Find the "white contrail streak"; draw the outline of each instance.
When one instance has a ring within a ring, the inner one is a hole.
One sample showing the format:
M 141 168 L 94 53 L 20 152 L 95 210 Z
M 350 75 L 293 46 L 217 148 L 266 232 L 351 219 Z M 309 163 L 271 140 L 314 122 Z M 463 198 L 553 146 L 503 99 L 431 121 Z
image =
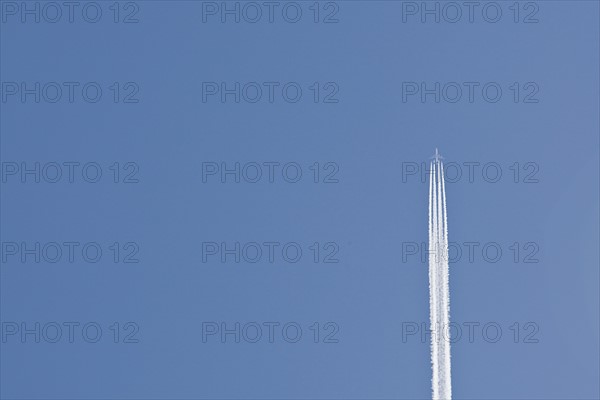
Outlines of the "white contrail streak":
M 432 396 L 434 400 L 451 400 L 451 376 L 450 343 L 447 334 L 449 326 L 449 275 L 446 200 L 443 166 L 436 152 L 436 157 L 434 162 L 430 164 L 429 207 L 429 254 L 430 306 L 431 344 L 432 376 Z
M 446 400 L 444 392 L 446 386 L 445 379 L 445 367 L 444 362 L 445 342 L 442 336 L 443 331 L 444 315 L 443 282 L 444 282 L 443 271 L 443 255 L 442 251 L 443 241 L 443 228 L 442 205 L 441 187 L 440 182 L 443 178 L 441 175 L 440 163 L 436 158 L 435 165 L 435 175 L 436 179 L 435 183 L 436 191 L 436 228 L 435 235 L 436 241 L 435 245 L 436 257 L 436 287 L 438 304 L 437 305 L 437 316 L 436 320 L 437 324 L 430 329 L 435 330 L 439 348 L 438 352 L 439 378 L 439 382 L 440 388 L 439 392 L 440 398 Z
M 446 195 L 445 191 L 444 170 L 443 163 L 440 162 L 440 180 L 442 196 L 443 212 L 443 244 L 441 249 L 442 255 L 441 254 L 442 266 L 441 273 L 443 281 L 441 287 L 442 292 L 441 299 L 443 303 L 442 309 L 443 325 L 439 331 L 449 332 L 450 314 L 449 274 L 449 245 L 448 238 L 447 215 Z M 444 376 L 444 391 L 448 396 L 443 398 L 451 399 L 451 371 L 450 348 L 450 337 L 446 337 L 442 336 L 442 341 L 444 348 L 443 354 Z
M 430 178 L 429 191 L 429 246 L 430 250 L 429 255 L 429 280 L 430 302 L 430 324 L 433 325 L 437 317 L 437 302 L 438 302 L 436 278 L 436 261 L 434 257 L 432 257 L 431 247 L 434 242 L 434 234 L 435 230 L 433 221 L 434 217 L 434 203 L 435 199 L 434 188 L 434 183 L 435 177 L 433 167 L 433 163 L 430 163 L 429 180 Z M 439 372 L 438 359 L 439 347 L 437 342 L 433 340 L 433 336 L 432 335 L 431 350 L 432 369 L 433 371 L 432 379 L 433 397 L 437 399 L 437 392 L 439 385 Z

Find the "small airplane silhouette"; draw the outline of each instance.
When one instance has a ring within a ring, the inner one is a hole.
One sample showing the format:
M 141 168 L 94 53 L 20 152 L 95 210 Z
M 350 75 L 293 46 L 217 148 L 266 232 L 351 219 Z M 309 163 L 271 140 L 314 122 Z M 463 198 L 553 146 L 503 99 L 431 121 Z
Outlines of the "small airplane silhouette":
M 444 159 L 439 153 L 437 148 L 436 147 L 435 153 L 436 154 L 429 158 L 432 159 L 434 159 L 436 163 Z

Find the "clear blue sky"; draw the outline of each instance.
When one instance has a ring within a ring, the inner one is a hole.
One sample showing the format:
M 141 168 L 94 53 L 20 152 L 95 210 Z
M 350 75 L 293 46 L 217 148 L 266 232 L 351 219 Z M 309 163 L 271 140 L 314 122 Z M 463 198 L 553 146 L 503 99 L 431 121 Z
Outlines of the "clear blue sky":
M 134 398 L 424 399 L 430 397 L 429 345 L 416 335 L 401 340 L 406 323 L 428 321 L 427 265 L 416 255 L 403 255 L 403 247 L 427 240 L 427 183 L 402 172 L 430 158 L 437 146 L 447 162 L 462 165 L 463 178 L 447 185 L 450 240 L 459 244 L 464 255 L 450 265 L 451 319 L 463 327 L 463 337 L 451 348 L 454 397 L 462 399 L 599 399 L 599 9 L 597 1 L 542 1 L 520 5 L 517 24 L 513 2 L 496 2 L 503 14 L 497 23 L 487 22 L 477 7 L 470 24 L 466 8 L 459 22 L 421 23 L 409 4 L 398 1 L 344 1 L 322 6 L 315 24 L 313 2 L 298 2 L 303 14 L 298 24 L 284 21 L 280 2 L 270 24 L 265 13 L 257 23 L 220 23 L 218 14 L 204 16 L 201 2 L 139 1 L 136 7 L 122 3 L 116 24 L 113 2 L 98 2 L 103 13 L 98 24 L 82 20 L 82 2 L 69 24 L 67 8 L 58 23 L 49 23 L 56 10 L 43 8 L 40 23 L 20 22 L 20 10 L 2 0 L 1 45 L 1 158 L 6 178 L 1 187 L 1 318 L 5 341 L 0 344 L 0 397 L 13 399 Z M 247 165 L 246 176 L 253 176 L 253 162 L 299 163 L 303 176 L 298 183 L 286 183 L 277 168 L 273 184 L 267 181 L 267 166 L 259 183 L 222 183 L 217 175 L 202 176 L 204 162 Z M 33 168 L 36 161 L 52 180 L 54 163 L 98 163 L 103 173 L 99 183 L 85 183 L 78 168 L 71 184 L 64 174 L 57 183 L 20 182 L 20 172 L 10 176 L 13 166 Z M 258 263 L 220 261 L 220 254 L 203 256 L 203 242 L 279 242 L 272 264 L 265 251 Z M 14 243 L 31 246 L 79 241 L 72 264 L 65 253 L 56 264 L 13 255 Z M 257 103 L 251 103 L 256 85 L 247 85 L 239 104 L 229 94 L 223 104 L 204 82 L 257 82 L 265 90 Z M 230 334 L 224 344 L 217 334 L 203 338 L 203 321 L 248 327 L 238 344 Z M 102 87 L 102 97 L 96 104 L 83 101 L 80 90 L 89 81 Z M 288 82 L 299 83 L 303 96 L 296 104 L 283 100 L 280 89 Z M 97 343 L 87 343 L 80 334 L 83 324 L 94 322 L 104 333 Z M 96 241 L 104 253 L 97 264 L 82 259 L 81 247 Z M 304 333 L 298 343 L 288 343 L 280 332 L 285 323 L 297 323 Z M 504 332 L 496 344 L 485 341 L 480 328 L 487 323 L 497 323 Z M 281 257 L 282 245 L 296 241 L 304 253 L 294 264 Z M 502 177 L 492 184 L 481 176 L 481 165 L 501 167 Z M 491 243 L 503 251 L 497 263 L 484 258 L 480 250 Z M 31 88 L 40 81 L 40 103 L 29 93 L 21 102 L 21 82 Z M 421 81 L 430 89 L 440 82 L 440 103 L 430 94 L 421 102 Z M 119 243 L 118 261 L 137 250 L 138 263 L 113 263 L 115 241 Z M 22 321 L 32 330 L 40 322 L 40 344 L 31 333 L 21 340 Z M 263 336 L 256 344 L 251 342 L 253 322 L 263 326 Z M 503 93 L 496 103 L 481 97 L 484 85 L 489 99 L 498 85 Z M 480 323 L 472 343 L 466 338 L 468 322 Z M 466 175 L 469 162 L 479 163 L 472 183 Z M 273 344 L 269 343 L 266 322 L 276 322 Z M 63 336 L 52 344 L 54 323 L 61 325 Z M 265 82 L 278 82 L 271 104 Z M 73 344 L 68 339 L 67 322 L 76 322 Z M 479 242 L 470 263 L 466 242 Z M 71 104 L 65 82 L 77 82 Z M 54 104 L 55 84 L 63 87 L 62 97 Z M 114 162 L 119 162 L 119 184 L 114 184 Z M 319 184 L 314 184 L 314 162 L 319 162 Z M 462 98 L 452 103 L 457 85 L 463 88 Z M 466 82 L 476 82 L 470 103 Z M 536 326 L 535 343 L 523 343 Z M 336 264 L 321 262 L 335 251 Z M 313 263 L 315 241 L 319 243 L 318 263 Z M 114 343 L 115 322 L 119 322 L 119 343 Z M 315 322 L 319 322 L 319 343 L 314 343 Z M 140 23 L 121 24 L 128 15 Z M 324 18 L 338 18 L 339 23 L 321 23 Z M 519 323 L 518 343 L 514 343 L 515 323 Z M 328 175 L 338 183 L 321 183 Z M 447 20 L 455 10 L 444 8 Z

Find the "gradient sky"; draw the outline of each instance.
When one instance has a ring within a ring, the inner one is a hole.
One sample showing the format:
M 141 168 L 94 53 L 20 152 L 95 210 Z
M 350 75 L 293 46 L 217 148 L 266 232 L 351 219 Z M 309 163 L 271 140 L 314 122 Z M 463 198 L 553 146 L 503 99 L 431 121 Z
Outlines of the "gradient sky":
M 0 397 L 10 399 L 64 399 L 133 398 L 424 399 L 430 397 L 429 343 L 415 334 L 403 341 L 403 327 L 429 321 L 427 263 L 402 251 L 427 239 L 427 182 L 417 177 L 437 146 L 448 165 L 461 166 L 462 178 L 447 184 L 449 237 L 464 253 L 450 265 L 451 319 L 463 327 L 463 337 L 452 347 L 453 388 L 455 399 L 595 399 L 599 397 L 599 57 L 599 7 L 597 1 L 540 1 L 520 4 L 517 24 L 512 1 L 495 3 L 503 12 L 498 23 L 487 22 L 476 8 L 472 24 L 465 15 L 454 24 L 402 14 L 413 5 L 397 1 L 342 1 L 322 5 L 315 24 L 313 1 L 296 2 L 304 12 L 298 23 L 287 23 L 276 10 L 274 23 L 220 22 L 218 16 L 203 18 L 201 1 L 140 1 L 130 5 L 121 2 L 116 24 L 113 3 L 101 1 L 102 17 L 98 23 L 87 23 L 76 8 L 73 21 L 22 23 L 4 7 L 0 32 L 2 97 L 0 155 L 4 167 L 67 162 L 99 163 L 103 174 L 99 182 L 90 184 L 76 174 L 74 183 L 20 182 L 19 174 L 7 176 L 0 193 L 2 254 L 0 307 L 3 329 L 39 322 L 49 333 L 53 322 L 97 323 L 104 332 L 98 343 L 87 343 L 79 330 L 69 344 L 66 327 L 58 343 L 11 334 L 0 346 Z M 298 263 L 287 262 L 278 252 L 275 262 L 221 262 L 218 255 L 202 260 L 205 243 L 297 242 L 304 254 Z M 277 174 L 274 181 L 223 183 L 213 174 L 202 180 L 203 163 L 297 163 L 303 172 L 300 181 L 290 184 Z M 9 254 L 10 243 L 71 242 L 98 242 L 104 253 L 99 263 L 86 262 L 78 252 L 74 262 L 38 263 Z M 289 344 L 278 330 L 270 344 L 266 328 L 258 343 L 201 335 L 206 323 L 251 326 L 247 323 L 297 323 L 304 333 L 298 342 Z M 278 82 L 273 103 L 264 96 L 256 103 L 206 94 L 212 83 Z M 19 84 L 79 82 L 72 104 L 64 95 L 57 103 L 9 94 Z M 88 82 L 98 82 L 104 94 L 96 104 L 83 101 L 80 89 Z M 119 242 L 119 262 L 136 247 L 122 248 L 127 242 L 136 242 L 138 263 L 113 263 L 112 243 Z M 476 82 L 472 103 L 465 94 L 454 104 L 452 83 Z M 294 104 L 281 98 L 281 88 L 291 81 L 301 86 L 303 97 Z M 429 89 L 440 83 L 440 101 L 407 93 L 424 82 Z M 497 343 L 486 342 L 480 328 L 489 322 L 503 328 Z M 486 101 L 480 89 L 490 83 L 503 89 L 498 102 Z M 499 245 L 503 255 L 494 263 L 480 249 Z M 482 176 L 482 166 L 500 167 L 502 175 L 494 184 L 492 170 Z M 464 323 L 480 324 L 471 344 Z M 471 263 L 465 242 L 478 244 Z M 319 263 L 313 262 L 313 242 L 319 242 Z M 334 249 L 338 263 L 321 262 Z M 466 163 L 478 163 L 471 182 Z M 136 325 L 135 343 L 123 343 Z M 114 183 L 114 162 L 119 162 L 119 183 Z M 114 322 L 119 322 L 119 343 L 114 343 Z M 319 322 L 319 343 L 314 343 L 314 322 Z M 120 23 L 133 12 L 139 23 Z M 318 161 L 319 183 L 314 183 L 314 163 Z M 139 183 L 122 183 L 129 172 Z M 331 172 L 338 183 L 322 182 Z M 321 23 L 328 15 L 338 23 Z M 316 104 L 314 82 L 320 87 Z

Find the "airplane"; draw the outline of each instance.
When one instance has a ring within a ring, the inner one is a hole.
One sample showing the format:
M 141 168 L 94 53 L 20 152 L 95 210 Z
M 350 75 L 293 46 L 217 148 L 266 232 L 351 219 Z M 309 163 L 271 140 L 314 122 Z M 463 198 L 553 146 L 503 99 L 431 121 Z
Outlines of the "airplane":
M 444 159 L 439 153 L 437 147 L 434 155 L 429 159 L 434 159 L 436 163 L 439 162 Z

